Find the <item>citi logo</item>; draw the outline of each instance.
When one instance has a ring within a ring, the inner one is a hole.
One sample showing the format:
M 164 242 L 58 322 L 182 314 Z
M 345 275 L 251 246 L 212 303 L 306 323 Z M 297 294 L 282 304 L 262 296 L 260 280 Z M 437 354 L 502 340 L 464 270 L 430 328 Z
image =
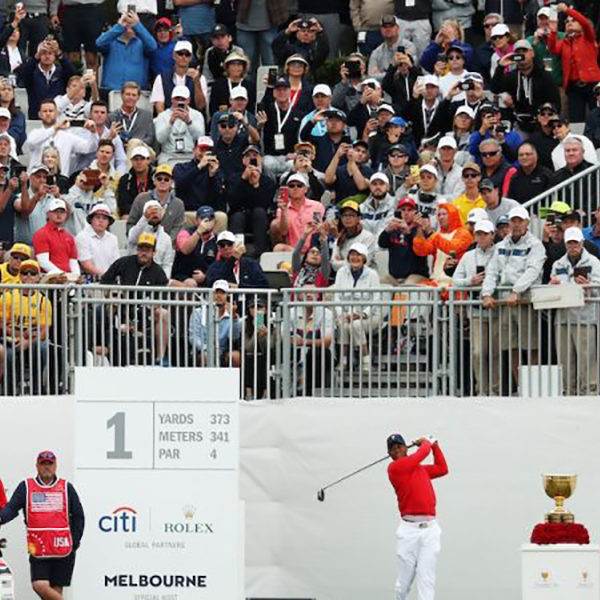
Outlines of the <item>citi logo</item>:
M 101 531 L 107 533 L 135 533 L 137 528 L 137 511 L 131 507 L 123 506 L 116 509 L 109 515 L 101 516 L 98 522 L 98 526 Z

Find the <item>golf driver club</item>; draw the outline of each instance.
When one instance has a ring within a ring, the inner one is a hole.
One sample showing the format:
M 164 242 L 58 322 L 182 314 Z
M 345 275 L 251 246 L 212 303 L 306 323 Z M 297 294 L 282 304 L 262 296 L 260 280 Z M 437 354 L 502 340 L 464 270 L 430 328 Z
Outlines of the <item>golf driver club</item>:
M 318 501 L 323 502 L 325 498 L 325 490 L 335 486 L 342 482 L 375 465 L 389 459 L 389 455 L 385 454 L 387 455 L 367 465 L 362 467 L 351 473 L 329 484 L 318 490 L 317 495 Z M 416 445 L 412 443 L 406 447 L 409 449 Z

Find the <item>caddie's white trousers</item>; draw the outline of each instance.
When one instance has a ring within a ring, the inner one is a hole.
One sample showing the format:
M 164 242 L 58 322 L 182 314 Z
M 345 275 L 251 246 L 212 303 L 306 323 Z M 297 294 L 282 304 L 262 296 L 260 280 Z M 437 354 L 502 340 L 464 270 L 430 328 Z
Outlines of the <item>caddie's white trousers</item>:
M 407 600 L 412 583 L 416 578 L 417 594 L 418 600 L 434 600 L 435 592 L 436 568 L 437 558 L 441 548 L 441 529 L 435 520 L 419 523 L 413 523 L 402 520 L 396 532 L 397 537 L 398 573 L 395 589 L 395 600 Z

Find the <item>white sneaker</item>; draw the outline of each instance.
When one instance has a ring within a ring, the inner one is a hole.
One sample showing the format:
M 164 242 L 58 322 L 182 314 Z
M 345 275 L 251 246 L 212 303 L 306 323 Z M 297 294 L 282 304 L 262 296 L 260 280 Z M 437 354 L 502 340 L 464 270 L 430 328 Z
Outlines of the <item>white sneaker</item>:
M 370 354 L 362 356 L 362 361 L 361 368 L 363 372 L 368 372 L 370 371 L 372 367 L 371 362 L 371 358 Z

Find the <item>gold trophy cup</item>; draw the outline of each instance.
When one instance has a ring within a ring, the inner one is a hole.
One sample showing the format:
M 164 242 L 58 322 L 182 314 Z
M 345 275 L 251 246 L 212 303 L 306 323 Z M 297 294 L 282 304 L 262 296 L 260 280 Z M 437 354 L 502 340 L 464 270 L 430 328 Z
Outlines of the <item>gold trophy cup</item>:
M 550 474 L 548 475 L 543 475 L 543 483 L 546 494 L 555 501 L 555 508 L 549 513 L 545 514 L 545 521 L 552 523 L 574 523 L 574 514 L 564 509 L 564 501 L 574 493 L 577 481 L 577 474 Z

